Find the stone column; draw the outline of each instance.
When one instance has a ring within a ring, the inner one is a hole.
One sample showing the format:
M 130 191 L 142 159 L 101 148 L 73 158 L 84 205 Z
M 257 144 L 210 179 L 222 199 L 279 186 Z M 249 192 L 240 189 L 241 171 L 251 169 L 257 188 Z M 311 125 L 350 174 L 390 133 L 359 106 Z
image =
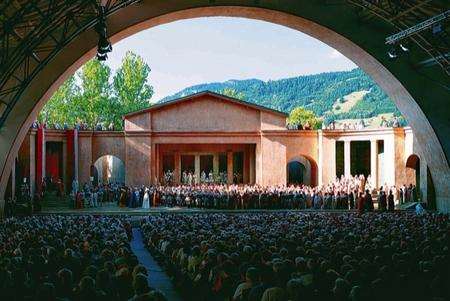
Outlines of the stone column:
M 323 183 L 323 132 L 322 130 L 318 130 L 318 186 L 321 186 Z
M 180 152 L 176 151 L 174 154 L 174 182 L 178 184 L 181 183 L 181 156 Z
M 370 152 L 371 156 L 370 161 L 370 168 L 371 184 L 373 188 L 377 188 L 378 186 L 378 145 L 377 140 L 371 140 L 370 143 Z
M 384 138 L 384 156 L 383 161 L 384 172 L 383 170 L 384 176 L 384 183 L 381 183 L 384 185 L 385 183 L 389 185 L 396 185 L 398 186 L 404 184 L 402 183 L 397 183 L 395 182 L 396 178 L 396 172 L 395 164 L 396 166 L 395 157 L 395 143 L 393 134 L 388 136 Z
M 255 184 L 255 151 L 252 147 L 249 153 L 249 178 L 250 184 Z
M 256 145 L 255 150 L 255 184 L 262 184 L 263 182 L 263 172 L 262 163 L 263 157 L 261 144 L 262 144 L 260 140 Z
M 219 153 L 214 153 L 213 156 L 213 172 L 214 176 L 217 176 L 219 173 Z
M 348 140 L 344 141 L 344 173 L 345 177 L 350 177 L 351 175 L 351 156 L 350 149 L 351 149 L 350 145 L 350 141 L 346 141 Z
M 232 184 L 233 182 L 233 152 L 231 151 L 227 151 L 227 182 L 228 184 Z
M 201 175 L 200 166 L 200 156 L 201 155 L 197 154 L 195 156 L 195 169 L 196 183 L 199 183 L 200 181 L 200 173 Z

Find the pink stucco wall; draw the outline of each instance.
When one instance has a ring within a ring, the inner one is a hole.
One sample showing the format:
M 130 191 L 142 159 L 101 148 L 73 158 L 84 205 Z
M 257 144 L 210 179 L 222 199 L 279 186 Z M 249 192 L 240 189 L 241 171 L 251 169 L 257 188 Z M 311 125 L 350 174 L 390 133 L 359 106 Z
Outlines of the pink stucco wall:
M 123 132 L 95 132 L 92 138 L 92 161 L 94 162 L 104 155 L 111 155 L 115 156 L 124 162 L 125 162 L 125 137 Z
M 85 132 L 87 133 L 80 132 L 78 139 L 78 166 L 79 164 L 78 181 L 81 186 L 85 183 L 89 183 L 90 179 L 90 170 L 92 163 L 93 165 L 92 158 L 92 132 Z
M 259 131 L 261 127 L 259 114 L 258 110 L 240 105 L 234 104 L 208 96 L 202 97 L 175 105 L 162 108 L 151 113 L 152 126 L 152 130 L 156 132 L 160 131 L 167 132 L 205 132 L 218 131 L 231 132 L 254 131 Z
M 125 137 L 126 149 L 125 148 L 126 184 L 133 186 L 148 185 L 152 183 L 151 175 L 151 153 L 152 155 L 151 146 L 151 137 L 142 135 L 130 135 Z
M 275 114 L 263 111 L 260 111 L 261 125 L 261 130 L 285 130 L 286 128 L 286 118 L 277 114 Z
M 125 131 L 139 131 L 150 130 L 151 128 L 151 114 L 140 114 L 132 116 L 131 116 L 125 119 Z

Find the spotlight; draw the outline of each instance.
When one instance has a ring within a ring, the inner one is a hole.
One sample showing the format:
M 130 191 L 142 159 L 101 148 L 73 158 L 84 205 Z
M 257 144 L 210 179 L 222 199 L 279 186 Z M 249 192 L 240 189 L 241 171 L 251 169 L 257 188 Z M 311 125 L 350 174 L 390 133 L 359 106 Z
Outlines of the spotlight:
M 106 53 L 102 54 L 101 53 L 97 53 L 97 60 L 102 61 L 106 61 L 108 57 Z
M 406 45 L 400 44 L 399 46 L 402 51 L 404 52 L 408 52 L 409 50 L 410 49 L 405 46 Z
M 102 53 L 107 53 L 112 51 L 112 47 L 111 44 L 106 37 L 102 36 L 99 37 L 98 48 L 98 52 L 104 54 Z
M 388 51 L 388 55 L 390 59 L 394 59 L 398 57 L 397 51 L 396 51 L 395 47 L 393 47 Z
M 99 37 L 97 51 L 97 59 L 100 61 L 105 61 L 107 58 L 107 53 L 111 52 L 112 50 L 112 46 L 110 42 L 107 37 L 107 30 L 106 19 L 105 10 L 104 6 L 99 6 L 98 11 L 98 22 L 96 26 L 95 25 L 95 29 L 97 32 Z

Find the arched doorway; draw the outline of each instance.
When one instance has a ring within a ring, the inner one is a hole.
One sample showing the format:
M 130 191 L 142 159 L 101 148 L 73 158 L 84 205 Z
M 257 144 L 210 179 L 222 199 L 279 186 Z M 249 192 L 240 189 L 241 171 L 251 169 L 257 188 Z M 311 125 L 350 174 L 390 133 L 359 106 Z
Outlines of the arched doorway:
M 117 157 L 112 155 L 104 155 L 96 160 L 93 166 L 94 166 L 97 173 L 97 175 L 94 179 L 94 183 L 100 184 L 104 184 L 111 183 L 121 184 L 125 183 L 125 165 L 123 161 Z
M 287 167 L 288 171 L 288 184 L 304 184 L 305 175 L 306 171 L 306 167 L 301 163 L 297 161 L 291 161 L 293 162 L 289 162 Z
M 412 154 L 407 158 L 406 163 L 406 179 L 407 185 L 412 184 L 416 186 L 418 191 L 420 191 L 420 159 L 418 155 L 414 154 Z
M 442 71 L 435 68 L 427 69 L 426 75 L 422 72 L 418 72 L 408 60 L 398 60 L 394 63 L 388 59 L 384 45 L 385 37 L 393 32 L 392 26 L 379 20 L 380 26 L 361 25 L 357 10 L 348 3 L 324 7 L 322 1 L 305 1 L 300 4 L 296 1 L 267 4 L 252 0 L 240 1 L 238 7 L 234 1 L 184 1 L 142 0 L 136 5 L 126 5 L 134 1 L 113 1 L 115 6 L 108 17 L 109 33 L 113 43 L 144 29 L 177 20 L 205 16 L 234 16 L 262 20 L 286 26 L 301 31 L 314 37 L 333 47 L 352 60 L 371 76 L 394 101 L 413 129 L 420 145 L 428 145 L 422 150 L 435 182 L 438 208 L 446 211 L 450 210 L 448 181 L 450 177 L 450 170 L 446 155 L 450 155 L 450 142 L 447 138 L 449 134 L 447 101 L 449 92 L 432 77 Z M 23 88 L 11 97 L 11 101 L 1 101 L 0 108 L 2 116 L 0 148 L 0 199 L 3 197 L 13 161 L 29 127 L 46 101 L 65 80 L 86 61 L 95 55 L 98 38 L 94 31 L 95 14 L 91 14 L 93 19 L 84 20 L 82 25 L 70 32 L 61 35 L 67 39 L 62 43 L 63 47 L 45 52 L 49 58 L 30 64 L 26 57 L 15 58 L 14 62 L 19 61 L 37 68 L 28 74 L 33 76 L 32 80 L 27 79 Z M 52 36 L 50 30 L 65 29 L 65 26 L 49 26 L 44 20 L 42 27 L 50 32 L 27 36 L 39 39 L 47 48 Z M 2 92 L 16 93 L 16 83 L 21 80 L 13 72 L 6 80 Z M 34 54 L 32 50 L 25 47 L 16 47 L 28 55 Z M 7 68 L 22 74 L 22 66 L 17 65 L 17 71 L 12 65 Z M 73 11 L 67 8 L 67 19 L 73 19 Z M 42 46 L 36 41 L 23 41 L 29 45 Z M 54 18 L 56 22 L 61 22 L 61 18 Z M 82 10 L 81 4 L 75 8 Z M 434 99 L 431 105 L 428 99 Z M 329 17 L 339 15 L 339 18 Z
M 293 158 L 288 162 L 287 167 L 287 184 L 302 184 L 306 185 L 315 186 L 317 183 L 316 179 L 317 175 L 317 167 L 314 161 L 303 156 L 300 156 Z

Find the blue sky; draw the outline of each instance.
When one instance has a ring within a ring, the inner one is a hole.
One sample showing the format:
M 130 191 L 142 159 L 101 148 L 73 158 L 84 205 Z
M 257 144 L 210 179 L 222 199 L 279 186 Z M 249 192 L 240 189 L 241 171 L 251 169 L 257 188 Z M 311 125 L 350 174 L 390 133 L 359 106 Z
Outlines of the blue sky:
M 142 56 L 152 69 L 149 79 L 155 93 L 152 99 L 154 101 L 192 85 L 209 82 L 225 81 L 231 79 L 242 79 L 255 78 L 265 80 L 283 78 L 329 71 L 348 70 L 357 67 L 354 63 L 329 46 L 303 33 L 281 26 L 265 22 L 240 18 L 218 17 L 210 17 L 177 21 L 149 29 L 136 34 L 113 45 L 113 51 L 109 56 L 108 63 L 114 71 L 119 65 L 126 51 L 130 50 Z

